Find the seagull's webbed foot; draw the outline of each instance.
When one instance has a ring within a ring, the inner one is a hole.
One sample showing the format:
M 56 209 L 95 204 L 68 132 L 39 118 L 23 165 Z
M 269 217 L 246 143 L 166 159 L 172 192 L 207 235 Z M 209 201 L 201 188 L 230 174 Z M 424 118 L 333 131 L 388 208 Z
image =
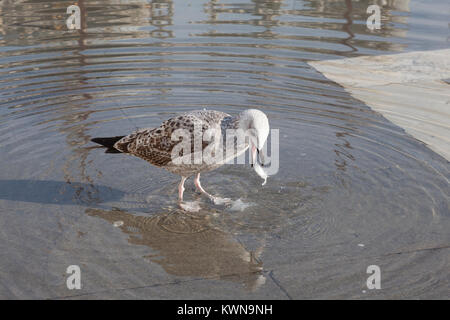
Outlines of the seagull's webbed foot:
M 210 198 L 213 202 L 213 203 L 217 205 L 229 204 L 233 201 L 229 198 L 224 198 L 213 196 Z

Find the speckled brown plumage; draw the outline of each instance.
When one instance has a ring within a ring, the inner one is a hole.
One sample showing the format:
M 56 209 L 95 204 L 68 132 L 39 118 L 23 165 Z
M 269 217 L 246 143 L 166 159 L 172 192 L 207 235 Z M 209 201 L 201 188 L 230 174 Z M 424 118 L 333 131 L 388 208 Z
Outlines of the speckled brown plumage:
M 114 144 L 114 148 L 124 153 L 127 153 L 143 159 L 156 166 L 165 168 L 175 173 L 182 174 L 183 170 L 191 174 L 197 172 L 210 170 L 218 166 L 192 165 L 181 165 L 175 166 L 172 162 L 172 150 L 181 140 L 172 141 L 172 135 L 176 129 L 184 129 L 190 133 L 191 145 L 191 153 L 194 153 L 194 128 L 200 129 L 196 134 L 201 134 L 200 139 L 205 131 L 209 129 L 213 129 L 222 130 L 222 121 L 226 118 L 232 118 L 227 114 L 222 112 L 210 110 L 199 110 L 182 114 L 164 121 L 159 127 L 151 129 L 142 129 L 122 138 Z M 202 150 L 208 146 L 210 142 L 202 141 Z

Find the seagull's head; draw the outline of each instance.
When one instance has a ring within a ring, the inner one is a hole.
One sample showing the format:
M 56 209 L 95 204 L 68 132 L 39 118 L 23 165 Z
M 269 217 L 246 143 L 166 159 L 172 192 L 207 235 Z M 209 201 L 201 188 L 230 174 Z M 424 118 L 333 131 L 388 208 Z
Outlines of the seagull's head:
M 258 152 L 261 158 L 262 162 L 264 162 L 264 157 L 262 151 L 264 145 L 268 137 L 270 129 L 269 124 L 268 118 L 262 111 L 255 109 L 249 109 L 244 111 L 240 115 L 240 119 L 239 128 L 245 131 L 249 137 L 251 150 L 252 154 L 252 158 L 255 162 L 256 158 L 256 153 Z

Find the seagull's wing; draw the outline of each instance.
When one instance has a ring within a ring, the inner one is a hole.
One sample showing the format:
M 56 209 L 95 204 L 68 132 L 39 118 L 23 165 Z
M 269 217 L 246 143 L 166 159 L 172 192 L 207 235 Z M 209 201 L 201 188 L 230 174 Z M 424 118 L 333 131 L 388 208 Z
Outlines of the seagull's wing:
M 182 129 L 190 135 L 191 142 L 191 152 L 194 152 L 194 132 L 194 128 L 200 132 L 202 136 L 205 131 L 211 128 L 219 128 L 223 118 L 229 116 L 225 113 L 211 110 L 200 110 L 183 114 L 164 121 L 159 127 L 152 129 L 142 129 L 124 137 L 113 146 L 122 152 L 130 154 L 141 158 L 156 166 L 163 167 L 169 164 L 172 160 L 172 150 L 181 140 L 172 140 L 172 136 L 175 130 Z M 202 151 L 208 144 L 208 142 L 204 142 L 202 138 Z M 196 129 L 201 127 L 201 130 Z

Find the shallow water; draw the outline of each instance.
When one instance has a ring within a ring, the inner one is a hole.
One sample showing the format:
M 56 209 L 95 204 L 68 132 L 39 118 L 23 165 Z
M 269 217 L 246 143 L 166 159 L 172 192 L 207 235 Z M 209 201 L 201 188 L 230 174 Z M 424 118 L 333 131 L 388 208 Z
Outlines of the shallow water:
M 449 1 L 377 1 L 382 5 L 383 28 L 373 33 L 365 27 L 366 7 L 374 1 L 277 1 L 273 0 L 213 1 L 78 1 L 83 19 L 81 31 L 67 31 L 64 20 L 70 1 L 0 1 L 0 166 L 0 298 L 246 298 L 449 298 L 449 162 L 359 101 L 308 65 L 307 61 L 432 49 L 449 48 Z M 175 113 L 206 107 L 230 113 L 256 107 L 267 113 L 272 128 L 280 129 L 280 170 L 262 187 L 260 178 L 246 165 L 227 166 L 203 175 L 202 184 L 208 192 L 236 200 L 232 206 L 216 206 L 194 192 L 192 180 L 187 183 L 186 197 L 203 207 L 199 213 L 185 213 L 176 207 L 178 177 L 130 156 L 105 154 L 90 142 L 92 137 L 123 135 L 140 128 L 156 126 Z M 66 267 L 79 264 L 82 274 L 82 290 L 66 289 Z M 381 266 L 382 290 L 368 290 L 366 268 L 373 264 Z

